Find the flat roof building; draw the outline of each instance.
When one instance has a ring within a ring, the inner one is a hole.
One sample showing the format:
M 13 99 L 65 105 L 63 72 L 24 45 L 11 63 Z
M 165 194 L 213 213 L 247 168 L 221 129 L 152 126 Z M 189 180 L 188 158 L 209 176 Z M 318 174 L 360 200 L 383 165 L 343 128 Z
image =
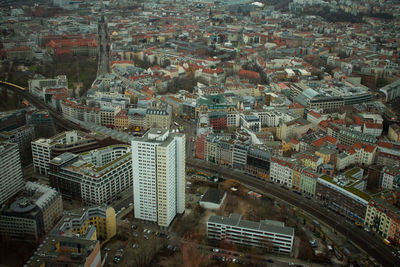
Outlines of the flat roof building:
M 101 255 L 100 242 L 97 240 L 84 239 L 64 236 L 48 236 L 43 242 L 31 258 L 27 262 L 24 266 L 29 267 L 56 266 L 82 266 L 101 267 Z
M 131 155 L 131 148 L 126 145 L 120 144 L 89 151 L 78 155 L 67 152 L 52 159 L 49 164 L 49 170 L 50 184 L 62 193 L 63 197 L 69 199 L 79 199 L 86 205 L 97 205 L 106 203 L 109 204 L 120 196 L 120 194 L 132 188 L 133 182 Z
M 285 226 L 283 222 L 271 220 L 262 220 L 259 222 L 255 222 L 246 220 L 242 220 L 241 215 L 237 214 L 230 214 L 229 217 L 211 215 L 207 222 L 207 234 L 209 238 L 220 240 L 229 240 L 237 244 L 252 246 L 269 248 L 275 252 L 287 254 L 291 254 L 294 240 L 294 228 Z

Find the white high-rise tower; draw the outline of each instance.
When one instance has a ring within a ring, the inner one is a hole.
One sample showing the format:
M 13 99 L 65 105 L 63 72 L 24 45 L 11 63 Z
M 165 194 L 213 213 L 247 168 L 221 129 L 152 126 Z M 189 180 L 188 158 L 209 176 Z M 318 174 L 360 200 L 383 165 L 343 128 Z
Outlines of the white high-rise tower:
M 132 142 L 132 152 L 134 187 L 134 198 L 135 218 L 150 221 L 157 222 L 159 226 L 168 227 L 174 218 L 176 214 L 182 214 L 185 209 L 185 134 L 170 133 L 168 130 L 159 128 L 151 128 L 143 137 L 135 138 Z
M 23 174 L 20 157 L 18 146 L 17 144 L 5 142 L 1 142 L 0 145 L 0 206 L 4 203 L 11 197 L 17 193 L 23 188 L 24 184 Z

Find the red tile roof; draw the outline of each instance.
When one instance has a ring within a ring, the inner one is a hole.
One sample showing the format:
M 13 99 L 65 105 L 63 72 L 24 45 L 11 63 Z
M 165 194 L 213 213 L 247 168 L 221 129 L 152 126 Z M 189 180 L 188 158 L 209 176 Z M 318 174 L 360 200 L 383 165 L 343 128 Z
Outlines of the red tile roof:
M 365 122 L 364 124 L 366 128 L 375 129 L 382 129 L 383 127 L 383 125 L 381 124 L 375 123 L 371 123 Z
M 335 144 L 337 143 L 337 139 L 331 136 L 327 136 L 323 137 L 312 142 L 312 144 L 316 147 L 320 147 L 326 143 L 327 142 L 332 143 L 330 144 Z
M 365 144 L 360 143 L 357 143 L 353 144 L 352 148 L 356 150 L 358 150 L 362 149 L 366 152 L 373 153 L 376 148 L 376 146 Z
M 260 74 L 257 72 L 248 70 L 240 69 L 238 73 L 239 76 L 243 76 L 249 78 L 256 79 L 260 77 Z
M 322 116 L 322 115 L 312 110 L 308 112 L 310 113 L 309 114 L 316 118 L 321 118 Z

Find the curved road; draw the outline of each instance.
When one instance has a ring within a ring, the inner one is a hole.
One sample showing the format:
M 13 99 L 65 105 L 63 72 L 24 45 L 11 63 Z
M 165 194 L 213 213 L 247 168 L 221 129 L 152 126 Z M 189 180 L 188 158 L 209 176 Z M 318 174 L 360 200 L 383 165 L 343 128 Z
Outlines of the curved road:
M 285 201 L 290 204 L 299 208 L 310 214 L 350 239 L 354 243 L 368 254 L 373 257 L 384 266 L 399 266 L 399 259 L 393 256 L 389 247 L 388 247 L 381 241 L 374 238 L 372 234 L 368 233 L 352 224 L 350 224 L 342 217 L 329 210 L 322 208 L 316 203 L 290 191 L 282 188 L 278 185 L 263 181 L 238 171 L 219 166 L 214 166 L 197 160 L 187 159 L 187 166 L 194 167 L 194 168 L 216 173 L 225 177 L 229 177 L 235 179 L 244 184 L 258 189 L 261 193 L 265 192 Z
M 61 128 L 67 130 L 72 130 L 76 129 L 81 130 L 83 129 L 78 125 L 72 122 L 65 118 L 58 112 L 44 103 L 44 102 L 34 96 L 26 89 L 26 91 L 22 91 L 18 88 L 14 87 L 10 85 L 4 84 L 0 82 L 0 86 L 8 88 L 13 90 L 18 94 L 24 97 L 31 104 L 39 109 L 47 109 L 54 120 L 55 124 Z M 85 131 L 87 130 L 82 130 Z

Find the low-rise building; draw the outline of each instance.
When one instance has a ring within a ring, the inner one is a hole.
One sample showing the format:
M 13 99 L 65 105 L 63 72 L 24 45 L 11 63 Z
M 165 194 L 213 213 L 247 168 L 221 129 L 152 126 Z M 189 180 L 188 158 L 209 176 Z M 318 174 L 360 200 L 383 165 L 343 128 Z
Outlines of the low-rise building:
M 398 143 L 389 143 L 379 142 L 378 145 L 377 155 L 376 159 L 376 163 L 379 165 L 388 166 L 392 166 L 399 165 L 400 163 L 400 144 Z
M 30 267 L 49 266 L 58 266 L 61 264 L 65 266 L 82 266 L 101 267 L 101 253 L 100 242 L 97 240 L 86 239 L 63 236 L 50 236 L 44 240 L 32 257 L 27 262 L 24 266 Z
M 255 133 L 261 131 L 261 123 L 259 118 L 255 115 L 250 114 L 248 115 L 244 114 L 240 114 L 240 125 L 249 130 L 255 132 Z
M 282 140 L 284 139 L 291 138 L 296 138 L 307 132 L 309 129 L 313 128 L 313 125 L 308 121 L 302 118 L 298 118 L 291 121 L 284 123 L 279 127 L 277 129 L 277 137 Z
M 3 206 L 0 210 L 0 234 L 10 236 L 8 237 L 14 238 L 30 240 L 38 240 L 44 233 L 43 211 L 39 207 L 33 200 L 29 198 L 22 197 L 17 199 L 7 206 Z
M 63 236 L 77 236 L 89 239 L 97 239 L 104 242 L 116 235 L 116 214 L 114 208 L 104 205 L 99 206 L 94 206 L 76 209 L 64 212 L 64 216 L 52 230 L 52 234 Z
M 223 205 L 227 195 L 228 194 L 224 191 L 219 190 L 215 188 L 209 188 L 201 199 L 199 203 L 203 208 L 216 210 L 220 208 Z
M 213 128 L 214 131 L 225 130 L 227 127 L 227 114 L 224 112 L 209 112 L 208 114 L 209 126 Z
M 355 163 L 359 164 L 363 166 L 368 166 L 374 163 L 377 149 L 377 147 L 373 145 L 364 144 L 360 143 L 355 143 L 352 147 L 354 150 L 356 155 L 355 156 Z
M 50 160 L 57 156 L 66 152 L 75 153 L 82 153 L 91 150 L 96 149 L 117 143 L 109 137 L 98 133 L 85 133 L 81 131 L 74 130 L 72 131 L 65 131 L 49 138 L 39 138 L 31 143 L 34 170 L 39 173 L 47 175 Z
M 348 128 L 342 127 L 339 132 L 338 135 L 338 139 L 340 143 L 346 145 L 351 146 L 356 143 L 375 144 L 377 143 L 377 137 L 369 134 L 362 133 L 358 131 Z
M 274 252 L 291 255 L 294 239 L 294 228 L 286 227 L 283 222 L 268 220 L 262 220 L 259 222 L 255 222 L 246 220 L 242 220 L 241 215 L 231 213 L 229 217 L 211 215 L 207 222 L 207 235 L 209 239 L 224 240 L 229 240 L 234 243 L 241 245 L 253 246 L 257 247 L 266 248 Z
M 26 110 L 24 109 L 18 109 L 20 110 L 15 110 L 3 112 L 0 112 L 0 131 L 10 131 L 23 126 L 26 124 Z

